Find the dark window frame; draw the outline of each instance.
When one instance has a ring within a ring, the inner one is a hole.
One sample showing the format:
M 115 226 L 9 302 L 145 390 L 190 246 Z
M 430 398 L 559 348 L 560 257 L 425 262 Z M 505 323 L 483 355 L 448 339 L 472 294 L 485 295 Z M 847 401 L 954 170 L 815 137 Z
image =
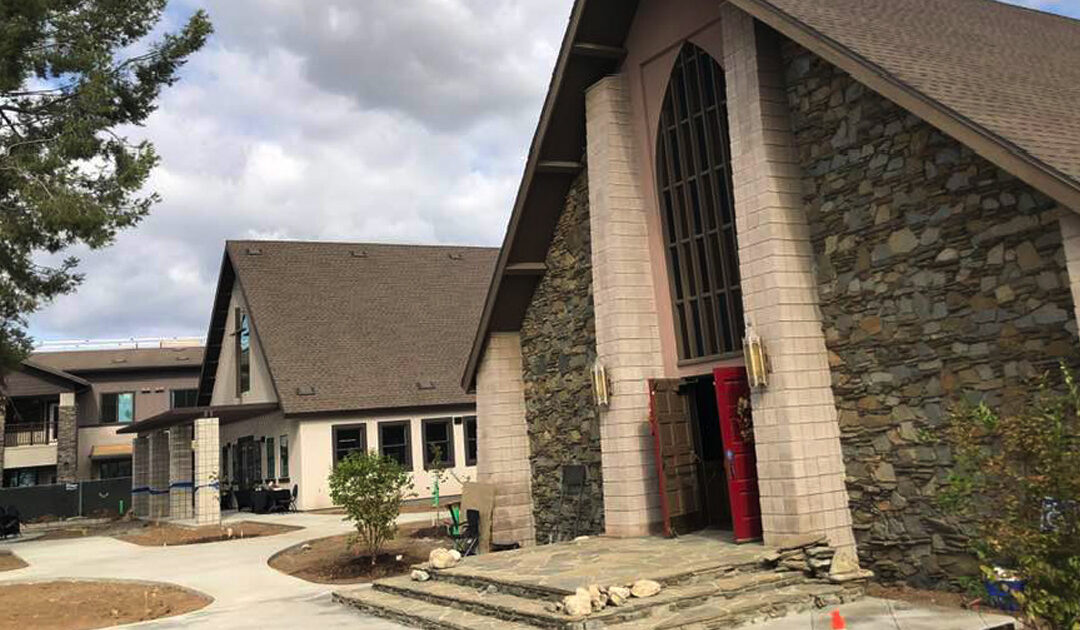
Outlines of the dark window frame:
M 236 362 L 236 392 L 238 397 L 250 391 L 251 383 L 251 324 L 250 317 L 244 309 L 237 307 L 235 311 L 235 340 Z M 247 347 L 243 347 L 246 340 Z
M 448 447 L 444 453 L 442 463 L 444 468 L 453 468 L 456 464 L 454 425 L 454 421 L 453 417 L 422 418 L 421 425 L 422 451 L 424 459 L 424 470 L 431 470 L 432 468 L 428 446 L 429 442 L 428 437 L 429 426 L 437 424 L 445 424 L 447 428 L 446 441 Z
M 198 406 L 198 388 L 178 388 L 176 389 L 170 389 L 170 409 L 185 408 Z M 177 394 L 181 394 L 186 397 L 190 397 L 190 400 L 183 401 L 190 403 L 178 406 L 177 403 Z
M 465 466 L 476 466 L 478 459 L 478 445 L 479 441 L 477 415 L 470 415 L 462 417 L 463 432 L 465 451 Z M 470 424 L 472 428 L 470 432 Z
M 745 329 L 738 261 L 738 246 L 735 223 L 732 171 L 724 74 L 718 63 L 705 51 L 687 42 L 676 59 L 662 106 L 656 141 L 656 179 L 679 360 L 680 365 L 740 356 Z
M 289 455 L 289 438 L 288 434 L 279 435 L 278 446 L 280 462 L 279 473 L 279 481 L 288 481 L 290 477 L 289 463 L 288 459 Z
M 278 468 L 277 465 L 277 454 L 274 436 L 264 436 L 265 446 L 264 450 L 266 459 L 265 478 L 267 482 L 276 481 Z
M 132 459 L 128 458 L 118 458 L 114 459 L 101 460 L 97 462 L 97 479 L 99 480 L 123 478 L 132 476 Z M 126 469 L 126 474 L 114 474 L 110 476 L 105 476 L 104 471 L 113 469 L 115 468 L 122 469 Z
M 401 465 L 408 470 L 412 472 L 413 468 L 411 429 L 411 420 L 405 420 L 403 421 L 387 421 L 377 423 L 378 452 L 382 456 L 387 456 L 384 450 L 385 446 L 383 436 L 383 432 L 384 428 L 399 426 L 404 426 L 405 445 L 392 445 L 396 448 L 404 446 L 405 460 Z
M 351 424 L 332 425 L 332 442 L 331 444 L 333 465 L 337 465 L 338 462 L 352 452 L 358 451 L 365 452 L 368 450 L 367 439 L 366 423 L 349 423 Z M 359 430 L 360 444 L 359 448 L 355 448 L 349 449 L 349 453 L 346 453 L 344 457 L 339 457 L 341 450 L 338 446 L 338 438 L 339 432 L 348 430 Z
M 130 424 L 136 421 L 136 391 L 119 391 L 117 392 L 101 392 L 99 399 L 99 424 Z M 132 418 L 130 422 L 121 422 L 119 415 L 119 397 L 125 395 L 131 395 L 131 412 Z M 110 408 L 114 411 L 114 415 L 112 419 L 108 419 L 105 414 L 106 407 L 105 400 L 107 396 L 117 396 L 116 404 Z

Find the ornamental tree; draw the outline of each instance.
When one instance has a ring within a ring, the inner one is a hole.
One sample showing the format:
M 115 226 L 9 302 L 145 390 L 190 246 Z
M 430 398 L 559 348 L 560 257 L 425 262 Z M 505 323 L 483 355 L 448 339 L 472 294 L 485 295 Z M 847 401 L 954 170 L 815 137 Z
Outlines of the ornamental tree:
M 370 559 L 371 565 L 375 565 L 379 554 L 386 542 L 392 540 L 397 530 L 397 519 L 400 514 L 402 502 L 412 493 L 413 485 L 409 472 L 394 459 L 377 454 L 356 451 L 350 454 L 335 466 L 329 478 L 330 494 L 333 503 L 345 509 L 345 520 L 352 521 L 357 531 L 349 540 L 349 547 L 359 546 L 365 550 Z
M 154 110 L 162 88 L 176 82 L 178 70 L 192 54 L 203 46 L 212 29 L 204 11 L 196 11 L 178 31 L 147 40 L 161 19 L 167 0 L 19 0 L 0 2 L 0 376 L 17 366 L 29 351 L 30 340 L 25 330 L 26 316 L 54 297 L 73 291 L 83 277 L 75 271 L 78 261 L 70 256 L 53 265 L 41 264 L 43 254 L 55 255 L 78 243 L 96 249 L 112 243 L 118 231 L 139 223 L 159 197 L 142 189 L 158 158 L 149 141 L 129 142 L 124 131 L 144 122 Z

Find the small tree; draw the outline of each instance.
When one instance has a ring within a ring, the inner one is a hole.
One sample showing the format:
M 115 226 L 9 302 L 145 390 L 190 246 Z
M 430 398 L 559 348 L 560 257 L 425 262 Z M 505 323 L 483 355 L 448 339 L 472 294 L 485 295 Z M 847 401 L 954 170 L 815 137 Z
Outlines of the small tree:
M 403 500 L 411 493 L 413 485 L 408 471 L 391 458 L 372 453 L 353 452 L 335 466 L 329 478 L 330 494 L 333 502 L 344 509 L 346 513 L 345 519 L 353 522 L 358 532 L 349 540 L 349 547 L 360 545 L 367 551 L 373 566 L 384 544 L 396 534 L 398 518 Z
M 960 406 L 952 415 L 947 435 L 956 458 L 949 485 L 941 497 L 943 505 L 971 521 L 974 529 L 973 548 L 983 564 L 982 571 L 988 579 L 995 580 L 994 564 L 1015 570 L 1025 582 L 1024 591 L 1014 593 L 1026 616 L 1038 627 L 1066 630 L 1080 630 L 1080 440 L 1080 389 L 1068 368 L 1062 363 L 1063 387 L 1054 390 L 1046 377 L 1032 403 L 1016 414 L 997 413 L 984 404 Z

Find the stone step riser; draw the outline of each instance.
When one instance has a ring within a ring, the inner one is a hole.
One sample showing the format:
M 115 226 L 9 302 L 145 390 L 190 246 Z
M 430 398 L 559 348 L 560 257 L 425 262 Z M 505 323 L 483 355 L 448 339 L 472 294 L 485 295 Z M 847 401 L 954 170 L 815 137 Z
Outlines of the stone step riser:
M 376 583 L 372 586 L 375 590 L 413 599 L 417 599 L 431 603 L 465 610 L 473 613 L 503 620 L 523 623 L 537 627 L 557 630 L 570 629 L 574 626 L 569 619 L 565 621 L 546 618 L 508 609 L 504 607 L 482 603 L 461 600 L 419 590 L 402 589 L 386 584 Z
M 425 630 L 473 630 L 466 627 L 444 621 L 434 621 L 413 615 L 404 610 L 395 609 L 367 604 L 361 604 L 355 601 L 344 598 L 335 593 L 332 597 L 336 602 L 350 606 L 366 614 L 396 622 L 414 628 L 419 628 Z

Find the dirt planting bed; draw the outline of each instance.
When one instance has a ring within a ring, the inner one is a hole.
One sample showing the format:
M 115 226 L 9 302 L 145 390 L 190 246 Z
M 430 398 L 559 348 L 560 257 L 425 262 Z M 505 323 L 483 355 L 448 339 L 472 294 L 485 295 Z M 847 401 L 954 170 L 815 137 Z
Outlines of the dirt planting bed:
M 12 552 L 5 550 L 0 550 L 0 572 L 9 571 L 24 568 L 28 566 L 28 564 Z
M 904 585 L 892 585 L 877 583 L 870 583 L 867 588 L 866 595 L 873 597 L 904 601 L 914 604 L 925 605 L 934 605 L 946 607 L 975 610 L 986 613 L 1005 614 L 1013 614 L 988 605 L 978 597 L 963 593 L 955 592 L 919 589 Z
M 168 584 L 114 581 L 59 581 L 0 585 L 0 630 L 77 630 L 106 627 L 167 617 L 198 610 L 211 603 L 212 599 L 200 593 Z
M 186 527 L 173 524 L 151 524 L 130 533 L 115 536 L 120 540 L 144 546 L 167 546 L 206 543 L 276 535 L 303 528 L 294 526 L 248 521 L 239 521 L 218 526 Z
M 348 549 L 347 544 L 349 534 L 316 539 L 288 548 L 271 557 L 267 564 L 279 571 L 311 582 L 326 584 L 345 584 L 362 583 L 386 577 L 407 573 L 414 564 L 426 561 L 431 550 L 440 547 L 450 548 L 453 542 L 445 535 L 445 527 L 426 523 L 399 527 L 398 533 L 394 540 L 388 543 L 373 566 L 369 556 L 361 554 L 358 548 Z

